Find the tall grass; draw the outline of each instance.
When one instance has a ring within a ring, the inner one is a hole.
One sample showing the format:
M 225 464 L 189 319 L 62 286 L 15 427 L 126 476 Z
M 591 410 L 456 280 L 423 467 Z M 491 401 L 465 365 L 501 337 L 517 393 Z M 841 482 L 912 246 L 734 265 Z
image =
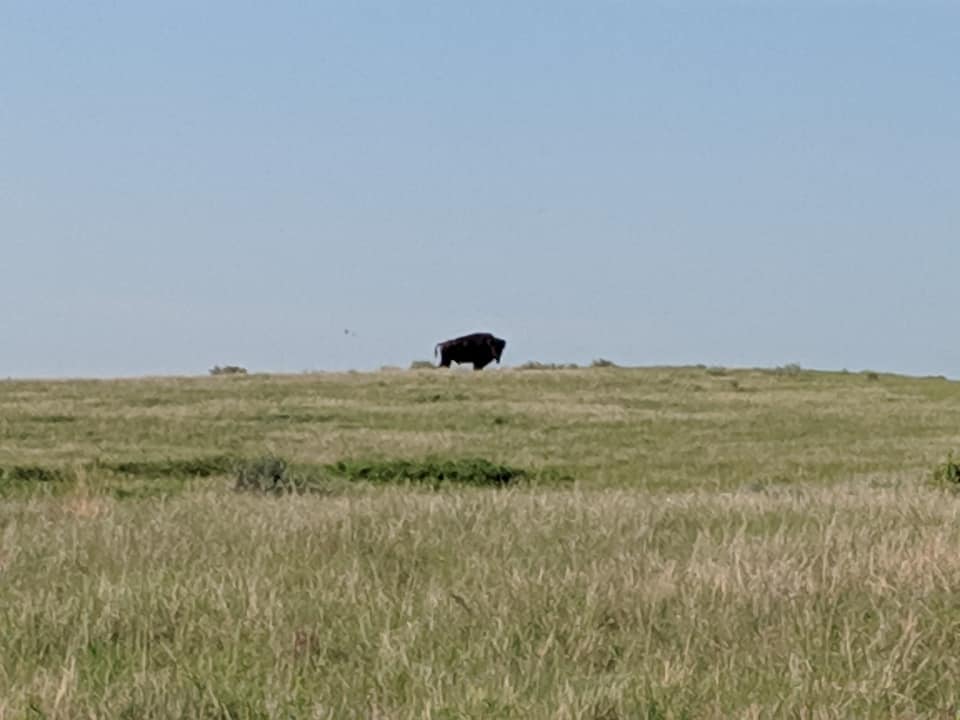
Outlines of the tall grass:
M 536 718 L 954 717 L 960 707 L 960 505 L 949 451 L 960 445 L 960 385 L 942 380 L 830 373 L 715 370 L 706 367 L 478 373 L 391 373 L 50 383 L 0 382 L 0 644 L 0 718 Z M 321 492 L 238 493 L 243 468 L 269 490 L 287 478 L 322 482 Z M 519 470 L 530 482 L 501 484 L 505 469 Z M 284 458 L 280 466 L 237 463 L 239 459 Z M 497 479 L 495 489 L 461 484 L 479 478 Z
M 341 498 L 294 496 L 275 499 L 208 491 L 157 502 L 84 497 L 14 501 L 0 508 L 0 717 L 105 717 L 479 717 L 562 718 L 715 717 L 945 717 L 960 702 L 960 605 L 960 505 L 930 490 L 893 483 L 886 487 L 770 488 L 761 492 L 652 494 L 636 491 L 366 492 Z

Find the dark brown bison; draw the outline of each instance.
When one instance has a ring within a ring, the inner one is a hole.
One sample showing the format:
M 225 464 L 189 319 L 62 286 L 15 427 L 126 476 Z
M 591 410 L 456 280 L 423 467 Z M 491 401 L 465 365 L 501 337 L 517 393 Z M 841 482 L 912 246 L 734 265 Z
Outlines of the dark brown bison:
M 439 350 L 441 367 L 450 367 L 451 363 L 455 362 L 459 364 L 472 363 L 475 370 L 480 371 L 494 359 L 499 365 L 506 344 L 505 340 L 496 337 L 489 333 L 474 333 L 438 343 L 435 347 L 435 358 Z

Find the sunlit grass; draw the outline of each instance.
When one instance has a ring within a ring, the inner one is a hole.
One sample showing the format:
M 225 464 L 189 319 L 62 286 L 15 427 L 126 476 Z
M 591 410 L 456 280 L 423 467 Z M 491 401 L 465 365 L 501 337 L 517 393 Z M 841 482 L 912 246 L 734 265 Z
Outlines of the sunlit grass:
M 49 383 L 0 382 L 0 468 L 23 468 L 0 503 L 0 717 L 376 717 L 381 718 L 952 717 L 960 706 L 960 500 L 929 482 L 932 470 L 958 442 L 960 390 L 948 381 L 834 373 L 598 368 L 453 374 L 429 372 Z M 270 453 L 303 468 L 354 460 L 352 467 L 417 468 L 424 458 L 479 458 L 534 472 L 532 481 L 501 488 L 371 484 L 343 478 L 324 492 L 273 496 L 236 492 L 229 462 Z M 57 480 L 33 477 L 30 468 L 62 473 Z

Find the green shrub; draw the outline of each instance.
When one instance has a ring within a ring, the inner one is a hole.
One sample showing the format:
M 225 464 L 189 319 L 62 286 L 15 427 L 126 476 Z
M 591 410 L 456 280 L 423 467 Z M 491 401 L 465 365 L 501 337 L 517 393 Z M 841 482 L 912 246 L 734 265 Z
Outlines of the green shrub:
M 591 366 L 593 368 L 604 368 L 619 367 L 613 361 L 603 358 L 599 358 L 592 361 Z
M 412 370 L 435 369 L 436 367 L 431 361 L 427 360 L 416 360 L 411 363 L 410 368 Z
M 946 461 L 936 466 L 933 472 L 933 481 L 937 486 L 954 488 L 960 486 L 960 462 L 954 459 L 953 452 L 948 454 Z

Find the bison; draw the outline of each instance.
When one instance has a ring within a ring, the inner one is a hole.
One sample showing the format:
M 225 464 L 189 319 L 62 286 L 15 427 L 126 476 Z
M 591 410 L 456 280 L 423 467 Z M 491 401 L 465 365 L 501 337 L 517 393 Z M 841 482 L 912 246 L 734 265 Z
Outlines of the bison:
M 506 344 L 505 340 L 496 337 L 489 333 L 474 333 L 438 343 L 435 347 L 435 358 L 439 350 L 441 367 L 450 367 L 451 363 L 455 362 L 459 364 L 472 363 L 477 372 L 494 360 L 499 364 Z

